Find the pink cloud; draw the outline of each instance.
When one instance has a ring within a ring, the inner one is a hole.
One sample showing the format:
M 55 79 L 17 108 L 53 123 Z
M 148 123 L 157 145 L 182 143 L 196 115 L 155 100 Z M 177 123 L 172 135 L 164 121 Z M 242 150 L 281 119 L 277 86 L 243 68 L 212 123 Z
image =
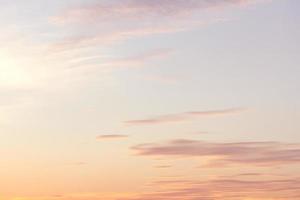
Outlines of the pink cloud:
M 221 0 L 213 1 L 191 0 L 116 0 L 118 1 L 102 2 L 96 3 L 89 5 L 78 7 L 70 8 L 60 15 L 52 18 L 52 21 L 59 24 L 74 23 L 84 23 L 99 22 L 108 23 L 112 21 L 117 22 L 124 21 L 128 21 L 151 20 L 159 18 L 159 19 L 163 20 L 163 18 L 174 17 L 178 18 L 179 17 L 189 16 L 198 12 L 202 12 L 208 9 L 217 8 L 222 8 L 230 6 L 237 6 L 246 5 L 250 3 L 258 2 L 258 0 Z
M 139 125 L 156 124 L 172 122 L 178 122 L 195 119 L 195 118 L 200 117 L 204 117 L 217 116 L 235 114 L 244 110 L 246 109 L 240 108 L 232 108 L 228 109 L 220 110 L 198 111 L 193 111 L 174 114 L 156 116 L 156 117 L 142 119 L 132 120 L 126 121 L 125 123 L 133 125 Z
M 78 6 L 70 7 L 58 15 L 50 18 L 51 22 L 67 30 L 73 30 L 70 35 L 63 38 L 51 47 L 52 50 L 60 51 L 63 50 L 74 50 L 74 48 L 79 48 L 114 44 L 125 40 L 158 34 L 172 33 L 182 31 L 193 29 L 197 27 L 222 21 L 219 17 L 196 16 L 209 10 L 214 9 L 226 8 L 232 6 L 242 6 L 262 1 L 264 0 L 221 0 L 213 1 L 191 0 L 114 0 L 116 1 L 97 2 Z
M 211 157 L 212 161 L 205 167 L 218 166 L 223 167 L 227 165 L 236 164 L 244 164 L 256 166 L 277 166 L 289 164 L 300 164 L 300 144 L 292 144 L 273 142 L 251 142 L 229 143 L 216 143 L 193 140 L 175 140 L 162 144 L 140 144 L 131 148 L 140 156 L 161 156 L 170 158 L 175 157 L 195 157 L 204 158 Z

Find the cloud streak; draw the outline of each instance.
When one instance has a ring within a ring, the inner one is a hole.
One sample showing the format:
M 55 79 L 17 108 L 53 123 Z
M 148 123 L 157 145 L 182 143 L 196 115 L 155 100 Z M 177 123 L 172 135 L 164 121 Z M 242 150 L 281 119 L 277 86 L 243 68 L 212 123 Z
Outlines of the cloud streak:
M 222 167 L 234 164 L 244 164 L 256 166 L 278 166 L 288 164 L 300 164 L 300 144 L 293 144 L 274 142 L 250 142 L 228 143 L 216 143 L 193 140 L 183 140 L 173 140 L 163 144 L 159 144 L 155 143 L 151 144 L 140 144 L 131 148 L 140 156 L 159 156 L 171 158 L 174 157 L 197 157 L 201 158 L 205 161 L 210 157 L 207 167 L 216 166 Z
M 23 197 L 19 199 L 48 200 L 97 200 L 101 199 L 112 200 L 187 200 L 234 200 L 247 199 L 260 200 L 264 199 L 269 200 L 298 200 L 300 196 L 300 179 L 296 177 L 292 178 L 288 177 L 281 179 L 255 180 L 247 180 L 239 178 L 228 178 L 226 179 L 218 177 L 210 180 L 198 180 L 171 178 L 173 179 L 164 179 L 152 182 L 147 192 L 135 194 L 128 194 L 114 193 L 114 195 L 108 195 L 96 193 L 69 194 L 60 195 L 60 194 L 48 196 L 34 197 Z
M 109 70 L 119 69 L 130 68 L 138 68 L 143 67 L 149 62 L 159 60 L 164 58 L 170 55 L 173 51 L 173 49 L 165 48 L 156 48 L 158 49 L 154 49 L 133 55 L 128 56 L 126 57 L 118 58 L 102 59 L 102 61 L 99 61 L 97 56 L 86 57 L 86 58 L 70 60 L 68 67 L 70 69 L 74 69 L 83 67 L 83 68 L 88 66 L 91 68 L 95 67 L 98 68 Z
M 274 179 L 266 180 L 253 180 L 231 179 L 227 179 L 215 178 L 217 179 L 200 181 L 192 180 L 175 180 L 157 181 L 152 184 L 156 191 L 136 195 L 136 197 L 128 198 L 120 198 L 119 200 L 167 200 L 177 200 L 181 199 L 190 200 L 227 200 L 250 199 L 262 199 L 283 200 L 287 199 L 291 200 L 295 200 L 299 199 L 300 186 L 298 186 L 300 182 L 299 178 Z
M 148 51 L 144 53 L 129 57 L 126 58 L 116 59 L 110 62 L 105 63 L 101 66 L 112 67 L 139 67 L 144 65 L 147 61 L 152 60 L 163 58 L 171 54 L 173 51 L 172 49 L 162 48 L 158 49 L 155 49 L 151 51 Z
M 244 108 L 231 108 L 229 109 L 218 110 L 198 111 L 192 111 L 180 113 L 166 115 L 162 115 L 154 117 L 142 119 L 133 120 L 125 121 L 126 124 L 135 125 L 142 125 L 159 124 L 173 122 L 180 122 L 190 120 L 192 120 L 198 117 L 209 117 L 227 115 L 239 113 L 245 110 Z
M 105 135 L 99 135 L 95 138 L 98 140 L 111 140 L 120 139 L 124 139 L 129 137 L 128 135 L 114 134 L 109 134 Z

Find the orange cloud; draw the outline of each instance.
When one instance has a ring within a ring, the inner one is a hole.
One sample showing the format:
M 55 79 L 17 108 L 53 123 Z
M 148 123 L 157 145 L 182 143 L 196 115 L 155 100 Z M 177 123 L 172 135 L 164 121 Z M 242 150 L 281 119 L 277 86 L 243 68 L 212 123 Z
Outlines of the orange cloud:
M 66 194 L 60 195 L 60 194 L 48 196 L 36 197 L 25 197 L 15 198 L 11 199 L 34 200 L 184 200 L 249 200 L 247 199 L 256 200 L 299 200 L 300 196 L 300 179 L 297 177 L 287 177 L 280 179 L 256 180 L 243 179 L 242 177 L 236 176 L 236 178 L 217 178 L 209 180 L 197 180 L 173 178 L 162 179 L 151 183 L 152 190 L 150 187 L 147 192 L 142 192 L 135 194 L 121 194 L 116 193 L 111 195 L 93 193 L 81 194 Z
M 298 200 L 300 196 L 300 179 L 298 178 L 275 179 L 265 180 L 257 180 L 259 181 L 252 180 L 230 179 L 226 179 L 216 178 L 218 179 L 201 181 L 189 180 L 165 180 L 157 181 L 152 184 L 155 189 L 151 192 L 137 195 L 131 198 L 121 198 L 117 200 L 177 200 L 181 199 L 188 200 L 238 200 L 242 199 L 265 200 Z
M 176 122 L 189 120 L 193 119 L 197 117 L 206 117 L 213 116 L 226 115 L 238 113 L 244 110 L 243 108 L 233 108 L 229 109 L 219 110 L 199 111 L 194 111 L 179 113 L 175 114 L 163 115 L 150 118 L 134 120 L 130 120 L 125 122 L 125 123 L 133 125 L 138 125 L 155 124 L 172 122 Z

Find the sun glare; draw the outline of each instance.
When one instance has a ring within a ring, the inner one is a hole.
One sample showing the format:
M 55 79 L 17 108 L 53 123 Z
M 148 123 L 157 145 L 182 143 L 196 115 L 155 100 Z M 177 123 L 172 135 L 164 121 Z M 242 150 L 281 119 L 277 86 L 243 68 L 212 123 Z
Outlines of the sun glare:
M 25 87 L 32 83 L 32 80 L 29 73 L 26 70 L 25 66 L 21 65 L 23 64 L 13 59 L 0 55 L 0 85 L 3 87 L 17 87 L 15 88 L 21 87 Z

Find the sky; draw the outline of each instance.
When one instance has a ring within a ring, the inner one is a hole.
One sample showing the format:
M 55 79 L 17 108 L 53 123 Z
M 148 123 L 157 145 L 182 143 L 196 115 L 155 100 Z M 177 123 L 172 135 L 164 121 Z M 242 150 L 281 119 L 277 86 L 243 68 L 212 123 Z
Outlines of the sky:
M 0 137 L 0 200 L 300 200 L 300 61 L 300 13 L 300 1 L 294 0 L 59 0 L 0 0 Z

